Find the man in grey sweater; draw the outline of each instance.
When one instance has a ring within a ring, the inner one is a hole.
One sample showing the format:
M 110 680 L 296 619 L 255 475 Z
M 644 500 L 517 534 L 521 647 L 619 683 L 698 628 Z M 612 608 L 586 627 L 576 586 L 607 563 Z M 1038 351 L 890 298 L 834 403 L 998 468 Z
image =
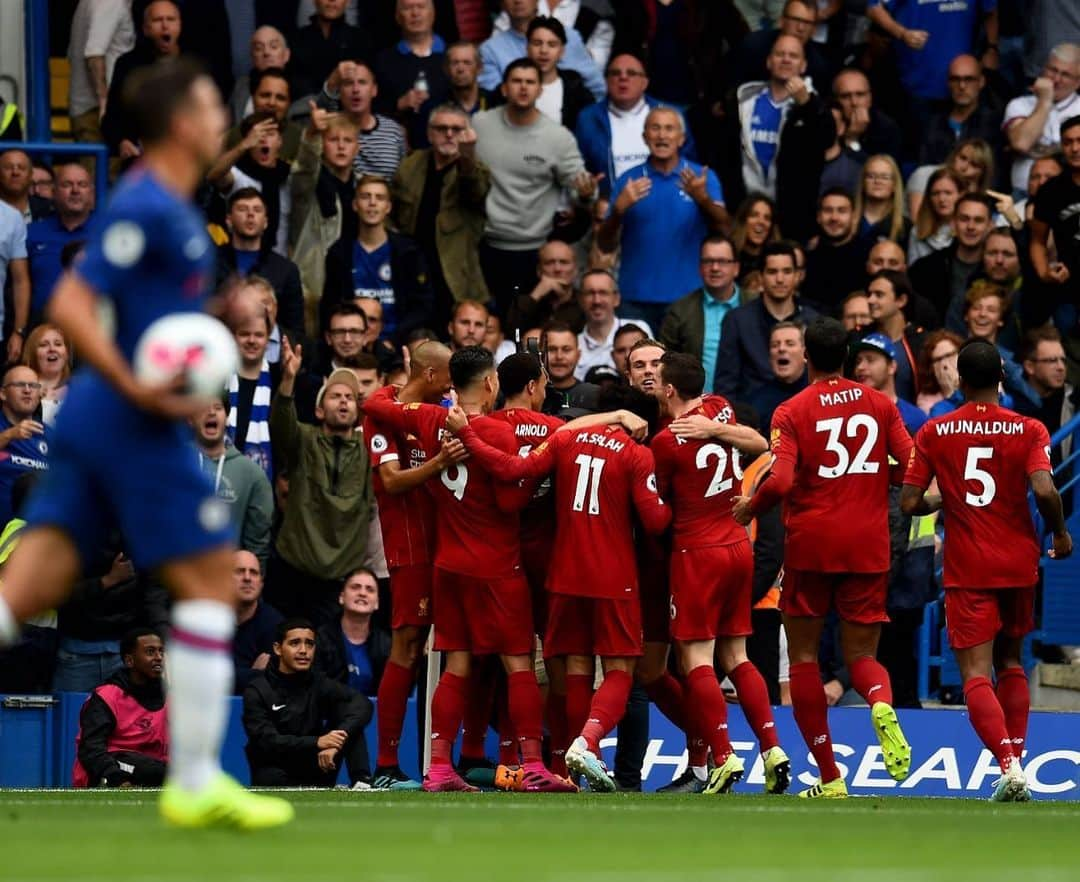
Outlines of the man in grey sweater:
M 534 62 L 524 57 L 509 64 L 504 74 L 502 89 L 507 105 L 475 115 L 472 122 L 477 135 L 477 158 L 491 170 L 492 185 L 487 197 L 485 237 L 480 250 L 481 266 L 501 319 L 505 322 L 509 307 L 520 293 L 527 293 L 534 286 L 538 252 L 552 231 L 563 188 L 573 189 L 579 202 L 588 203 L 596 193 L 596 181 L 586 170 L 573 133 L 544 116 L 535 106 L 541 90 L 540 71 Z

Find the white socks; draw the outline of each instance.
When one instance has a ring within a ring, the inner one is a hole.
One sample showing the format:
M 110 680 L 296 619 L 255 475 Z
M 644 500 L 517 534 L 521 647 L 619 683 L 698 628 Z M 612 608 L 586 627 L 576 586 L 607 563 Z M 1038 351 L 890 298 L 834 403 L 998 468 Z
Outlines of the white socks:
M 15 619 L 6 601 L 0 597 L 0 648 L 5 648 L 10 646 L 17 642 L 21 630 L 19 624 Z
M 220 771 L 220 750 L 228 722 L 228 698 L 231 693 L 234 675 L 231 642 L 235 629 L 235 613 L 231 605 L 211 600 L 178 601 L 173 608 L 172 619 L 173 633 L 167 650 L 168 692 L 168 714 L 170 737 L 169 775 L 172 780 L 187 791 L 197 791 L 208 785 Z

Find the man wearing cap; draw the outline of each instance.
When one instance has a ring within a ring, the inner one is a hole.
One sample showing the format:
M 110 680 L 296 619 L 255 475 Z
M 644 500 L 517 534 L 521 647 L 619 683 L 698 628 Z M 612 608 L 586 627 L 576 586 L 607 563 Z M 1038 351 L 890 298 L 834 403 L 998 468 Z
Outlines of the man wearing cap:
M 873 332 L 853 343 L 849 348 L 853 359 L 853 378 L 858 382 L 880 391 L 896 404 L 903 422 L 912 437 L 927 420 L 927 416 L 920 408 L 898 396 L 896 388 L 897 360 L 897 346 L 885 333 Z
M 281 359 L 282 379 L 271 409 L 270 428 L 276 455 L 282 458 L 289 477 L 289 492 L 284 509 L 284 518 L 270 564 L 267 582 L 268 600 L 286 615 L 305 615 L 319 627 L 339 614 L 337 599 L 343 578 L 365 563 L 368 550 L 368 528 L 373 512 L 373 494 L 368 456 L 362 434 L 358 431 L 361 390 L 356 374 L 348 368 L 333 369 L 316 396 L 315 415 L 319 425 L 309 425 L 298 422 L 293 394 L 303 352 L 283 339 Z

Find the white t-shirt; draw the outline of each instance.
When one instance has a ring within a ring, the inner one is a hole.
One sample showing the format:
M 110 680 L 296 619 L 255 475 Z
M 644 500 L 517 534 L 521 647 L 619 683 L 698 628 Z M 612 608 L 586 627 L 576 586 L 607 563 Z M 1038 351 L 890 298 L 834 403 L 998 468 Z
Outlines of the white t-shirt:
M 576 378 L 583 381 L 588 370 L 598 365 L 615 367 L 612 357 L 612 351 L 616 332 L 624 325 L 633 324 L 639 327 L 648 337 L 652 337 L 652 330 L 646 322 L 636 319 L 625 319 L 616 317 L 610 332 L 605 340 L 598 341 L 588 335 L 587 328 L 578 335 L 578 341 L 581 354 L 575 373 Z
M 544 84 L 536 104 L 537 109 L 554 122 L 560 125 L 562 124 L 562 112 L 564 100 L 564 82 L 561 76 L 556 76 L 555 80 L 548 84 Z
M 116 60 L 134 47 L 135 37 L 131 14 L 131 0 L 80 0 L 72 19 L 68 57 L 70 64 L 69 97 L 69 114 L 76 116 L 97 108 L 98 102 L 86 63 L 86 58 L 104 56 L 106 68 L 106 83 L 110 83 Z
M 1074 92 L 1060 102 L 1052 105 L 1042 132 L 1029 153 L 1015 159 L 1012 167 L 1011 178 L 1012 189 L 1026 193 L 1031 166 L 1035 158 L 1051 154 L 1060 148 L 1060 129 L 1061 123 L 1073 116 L 1080 115 L 1080 95 Z M 1012 123 L 1032 115 L 1037 105 L 1037 98 L 1032 94 L 1027 94 L 1013 99 L 1007 104 L 1003 118 L 1002 130 L 1006 132 Z
M 626 171 L 646 161 L 650 154 L 643 137 L 645 121 L 650 109 L 643 97 L 636 106 L 628 111 L 621 111 L 609 103 L 608 114 L 612 135 L 611 151 L 614 164 L 614 175 L 616 179 Z

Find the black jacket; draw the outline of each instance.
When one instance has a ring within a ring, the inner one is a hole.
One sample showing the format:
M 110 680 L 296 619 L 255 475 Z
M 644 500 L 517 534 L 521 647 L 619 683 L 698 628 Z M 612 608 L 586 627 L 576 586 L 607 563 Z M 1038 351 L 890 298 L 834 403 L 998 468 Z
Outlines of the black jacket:
M 959 242 L 954 241 L 947 247 L 921 258 L 911 265 L 908 272 L 912 286 L 917 293 L 928 300 L 936 311 L 938 321 L 935 327 L 940 327 L 944 325 L 952 294 L 951 287 L 953 267 Z M 967 284 L 974 280 L 981 267 L 976 267 L 969 276 Z
M 894 158 L 898 163 L 902 163 L 904 138 L 899 124 L 889 116 L 876 108 L 870 108 L 870 124 L 859 140 L 863 153 L 868 156 L 884 153 Z
M 316 643 L 315 669 L 322 672 L 328 677 L 343 684 L 348 684 L 348 658 L 340 618 L 326 624 L 318 631 Z M 373 691 L 377 689 L 390 654 L 391 634 L 384 629 L 376 626 L 373 620 L 366 646 L 371 663 L 373 676 Z
M 108 740 L 116 726 L 116 719 L 108 705 L 95 691 L 91 693 L 80 713 L 80 732 L 78 760 L 87 773 L 91 786 L 97 786 L 105 777 L 111 787 L 127 782 L 145 786 L 160 786 L 166 766 L 159 761 L 143 755 L 141 763 L 135 759 L 140 755 L 126 752 L 119 755 L 127 764 L 136 766 L 135 771 L 129 772 L 121 768 L 117 754 L 108 753 Z M 158 711 L 164 706 L 165 698 L 162 681 L 157 680 L 138 687 L 132 684 L 129 671 L 125 668 L 113 674 L 105 683 L 117 685 L 148 711 Z
M 273 662 L 261 676 L 254 679 L 243 694 L 243 724 L 248 740 L 245 750 L 252 769 L 267 766 L 289 770 L 301 776 L 310 774 L 319 777 L 317 739 L 333 729 L 343 729 L 352 738 L 360 735 L 373 715 L 373 706 L 368 698 L 316 671 L 287 675 L 280 672 Z
M 423 253 L 413 238 L 390 231 L 391 271 L 397 315 L 397 325 L 394 336 L 397 342 L 403 343 L 410 331 L 423 326 L 428 322 L 434 305 L 434 298 Z M 354 290 L 352 280 L 352 256 L 355 239 L 341 238 L 327 252 L 324 293 L 319 305 L 320 327 L 326 329 L 331 311 L 338 302 L 354 300 Z
M 816 210 L 821 178 L 825 163 L 825 152 L 837 138 L 835 124 L 828 104 L 813 92 L 805 105 L 793 105 L 781 131 L 777 160 L 777 206 L 785 237 L 804 243 L 816 232 Z
M 574 133 L 578 117 L 585 108 L 595 103 L 595 99 L 585 84 L 583 77 L 574 70 L 559 70 L 558 73 L 563 82 L 563 101 L 561 115 L 561 124 Z
M 844 298 L 853 291 L 864 288 L 866 259 L 870 248 L 856 236 L 843 245 L 832 245 L 822 237 L 815 248 L 806 251 L 806 277 L 799 292 L 805 299 L 827 314 L 837 317 Z M 816 197 L 811 204 L 816 206 Z M 787 228 L 785 219 L 785 233 Z
M 932 114 L 926 122 L 919 145 L 917 165 L 941 165 L 960 139 L 980 138 L 988 142 L 992 148 L 995 156 L 1002 156 L 1003 140 L 1001 125 L 1003 108 L 984 92 L 975 111 L 961 126 L 958 135 L 951 126 L 947 108 Z M 1002 163 L 1002 168 L 1009 168 L 1007 164 Z M 997 180 L 1001 180 L 1001 175 L 995 175 Z
M 370 61 L 373 46 L 366 30 L 347 25 L 343 19 L 334 22 L 331 27 L 329 37 L 325 39 L 313 15 L 312 23 L 299 30 L 290 38 L 291 58 L 288 66 L 292 99 L 296 101 L 306 96 L 317 95 L 321 93 L 325 81 L 341 61 Z
M 304 306 L 302 286 L 298 267 L 294 262 L 273 251 L 265 241 L 251 273 L 266 279 L 274 289 L 278 306 L 278 326 L 294 341 L 298 339 L 296 335 L 304 330 Z M 220 287 L 228 277 L 237 273 L 236 251 L 230 243 L 217 247 L 216 268 L 216 287 Z
M 121 140 L 139 141 L 139 135 L 134 121 L 125 108 L 123 96 L 126 80 L 135 69 L 152 64 L 158 58 L 152 43 L 144 39 L 139 39 L 130 51 L 122 55 L 116 60 L 107 96 L 106 112 L 101 121 L 102 134 L 111 154 L 117 154 Z

